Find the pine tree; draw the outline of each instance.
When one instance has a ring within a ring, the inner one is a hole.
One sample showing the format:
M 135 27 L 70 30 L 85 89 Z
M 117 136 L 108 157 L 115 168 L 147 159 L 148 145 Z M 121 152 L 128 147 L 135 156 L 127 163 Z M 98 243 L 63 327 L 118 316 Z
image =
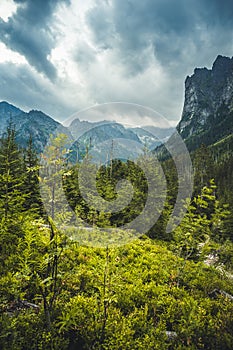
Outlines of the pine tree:
M 224 221 L 228 214 L 226 206 L 220 206 L 215 194 L 216 188 L 213 178 L 208 185 L 203 187 L 200 194 L 193 198 L 192 202 L 187 202 L 187 213 L 179 226 L 174 230 L 174 248 L 184 260 L 191 259 L 195 260 L 205 256 L 206 250 L 211 239 L 219 239 L 222 233 Z
M 21 153 L 17 145 L 16 140 L 16 132 L 14 126 L 10 123 L 7 129 L 6 133 L 3 137 L 0 144 L 0 211 L 5 218 L 16 213 L 20 212 L 22 208 L 25 201 L 25 196 L 22 195 L 23 183 L 23 162 Z
M 64 134 L 60 134 L 55 137 L 51 136 L 50 143 L 51 144 L 47 145 L 42 156 L 40 174 L 40 187 L 42 198 L 48 217 L 57 224 L 63 224 L 70 219 L 70 209 L 68 205 L 67 200 L 65 196 L 63 185 L 63 179 L 66 175 L 66 171 L 68 171 L 67 164 L 67 156 L 69 152 L 66 147 L 67 140 L 67 136 Z
M 2 269 L 6 268 L 9 272 L 12 269 L 17 268 L 17 263 L 18 259 L 17 254 L 17 245 L 19 240 L 23 235 L 22 222 L 23 224 L 23 208 L 25 201 L 25 196 L 23 193 L 23 183 L 24 179 L 23 172 L 23 161 L 21 153 L 16 142 L 16 134 L 14 126 L 10 123 L 0 143 L 0 218 L 1 216 L 0 225 L 0 264 Z
M 24 154 L 24 170 L 25 174 L 24 183 L 24 192 L 26 195 L 26 200 L 24 204 L 25 210 L 29 210 L 29 209 L 38 214 L 43 214 L 43 207 L 40 194 L 39 177 L 39 162 L 37 154 L 35 149 L 33 145 L 33 141 L 31 136 L 30 136 L 27 147 Z
M 193 161 L 195 177 L 194 178 L 194 193 L 195 195 L 199 193 L 204 186 L 208 186 L 209 181 L 214 177 L 214 164 L 212 156 L 210 151 L 207 147 L 206 145 L 202 144 L 200 148 L 195 152 L 194 163 Z

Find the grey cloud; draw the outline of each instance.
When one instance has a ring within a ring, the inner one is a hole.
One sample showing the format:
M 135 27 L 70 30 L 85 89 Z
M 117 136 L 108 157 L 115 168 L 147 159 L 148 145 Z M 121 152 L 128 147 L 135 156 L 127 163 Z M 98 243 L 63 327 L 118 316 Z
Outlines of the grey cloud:
M 104 2 L 98 2 L 97 6 L 88 11 L 87 20 L 87 22 L 92 30 L 93 38 L 100 48 L 104 50 L 112 47 L 113 43 L 114 45 L 115 37 L 116 33 L 114 28 L 114 24 L 112 20 L 112 8 L 110 7 L 109 6 L 107 2 L 103 1 Z
M 18 52 L 24 56 L 32 66 L 34 66 L 38 71 L 43 73 L 52 80 L 56 77 L 56 69 L 48 59 L 48 56 L 55 45 L 55 37 L 50 28 L 53 13 L 59 3 L 64 2 L 69 4 L 69 0 L 14 0 L 18 5 L 16 13 L 6 22 L 0 19 L 0 30 L 1 40 L 11 49 Z
M 209 23 L 212 25 L 220 25 L 224 27 L 224 28 L 229 27 L 230 27 L 232 31 L 233 19 L 233 4 L 232 0 L 209 0 L 203 1 L 199 0 L 199 5 L 202 12 L 203 19 L 204 19 Z
M 92 8 L 87 15 L 87 22 L 93 32 L 93 36 L 97 45 L 101 48 L 105 46 L 109 47 L 109 40 L 113 47 L 118 49 L 119 53 L 119 59 L 124 64 L 128 64 L 134 74 L 141 73 L 152 62 L 147 59 L 146 51 L 151 45 L 154 51 L 155 58 L 159 60 L 162 65 L 171 65 L 173 68 L 175 62 L 184 66 L 189 67 L 194 64 L 192 58 L 188 58 L 188 52 L 195 57 L 204 53 L 205 45 L 210 49 L 209 55 L 213 54 L 212 61 L 219 52 L 220 48 L 224 51 L 229 48 L 229 40 L 232 44 L 233 0 L 209 0 L 205 1 L 201 0 L 179 0 L 175 1 L 171 0 L 113 0 L 112 3 L 98 2 L 98 6 Z M 216 46 L 216 35 L 220 36 L 223 31 L 226 35 L 221 40 L 221 48 Z
M 55 90 L 51 89 L 51 85 L 42 78 L 26 64 L 17 65 L 5 62 L 0 64 L 0 100 L 5 100 L 17 106 L 26 111 L 28 110 L 35 109 L 41 110 L 55 118 L 62 120 L 74 112 L 74 109 L 59 96 L 59 89 Z
M 74 51 L 73 56 L 74 60 L 78 63 L 78 65 L 85 69 L 88 69 L 90 63 L 92 63 L 96 61 L 96 51 L 88 45 L 89 44 L 85 42 L 81 42 L 79 43 L 78 43 L 77 47 Z

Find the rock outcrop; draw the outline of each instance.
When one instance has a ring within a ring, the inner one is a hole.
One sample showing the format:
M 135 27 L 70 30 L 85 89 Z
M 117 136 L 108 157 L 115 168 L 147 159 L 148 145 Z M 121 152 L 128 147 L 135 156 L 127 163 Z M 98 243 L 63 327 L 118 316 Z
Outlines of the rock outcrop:
M 233 58 L 218 56 L 213 65 L 212 69 L 202 68 L 196 68 L 193 75 L 191 77 L 187 76 L 185 83 L 185 101 L 181 120 L 176 128 L 186 142 L 187 146 L 192 150 L 199 146 L 202 143 L 209 144 L 213 143 L 230 134 L 233 132 Z

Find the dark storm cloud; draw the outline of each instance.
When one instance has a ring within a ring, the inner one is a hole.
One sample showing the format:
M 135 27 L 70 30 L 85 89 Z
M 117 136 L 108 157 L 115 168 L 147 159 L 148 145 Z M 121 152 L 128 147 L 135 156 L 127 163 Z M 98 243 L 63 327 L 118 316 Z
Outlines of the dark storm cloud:
M 48 59 L 48 56 L 55 44 L 55 36 L 50 29 L 51 22 L 53 13 L 59 3 L 63 2 L 68 4 L 70 0 L 14 0 L 18 5 L 16 13 L 6 22 L 0 19 L 0 35 L 1 41 L 5 43 L 7 47 L 22 54 L 28 61 L 31 65 L 35 67 L 38 71 L 43 73 L 51 79 L 54 79 L 56 75 L 56 69 Z
M 58 119 L 63 119 L 75 112 L 74 111 L 67 101 L 62 99 L 59 95 L 59 89 L 52 90 L 50 83 L 41 77 L 26 64 L 17 65 L 13 63 L 6 62 L 4 63 L 0 63 L 0 100 L 5 100 L 26 111 L 33 109 L 41 110 L 51 116 Z
M 232 30 L 233 20 L 233 4 L 232 0 L 209 0 L 203 1 L 199 0 L 198 2 L 204 19 L 209 23 L 213 25 L 219 24 L 220 25 L 224 27 L 226 27 L 230 26 Z
M 130 72 L 139 73 L 148 67 L 149 63 L 147 56 L 146 51 L 150 46 L 154 53 L 155 58 L 159 60 L 161 64 L 170 64 L 174 66 L 174 62 L 187 64 L 187 61 L 193 60 L 187 55 L 205 55 L 205 49 L 209 49 L 209 57 L 213 54 L 212 60 L 223 50 L 232 46 L 233 10 L 233 0 L 175 0 L 114 0 L 111 2 L 99 1 L 96 6 L 91 9 L 87 15 L 87 22 L 92 30 L 94 39 L 99 48 L 106 48 L 114 47 L 119 50 L 119 59 L 125 64 L 132 68 Z

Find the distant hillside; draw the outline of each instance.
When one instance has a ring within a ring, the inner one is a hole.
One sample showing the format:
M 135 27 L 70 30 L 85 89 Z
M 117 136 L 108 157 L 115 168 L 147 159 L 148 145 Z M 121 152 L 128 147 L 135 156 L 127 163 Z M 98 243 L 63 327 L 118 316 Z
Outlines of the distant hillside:
M 142 128 L 126 128 L 121 123 L 111 122 L 105 120 L 97 122 L 81 121 L 77 118 L 72 121 L 68 128 L 66 127 L 41 111 L 33 110 L 27 113 L 3 100 L 0 104 L 0 136 L 3 135 L 10 121 L 14 125 L 17 132 L 17 140 L 20 147 L 26 147 L 28 141 L 31 134 L 34 145 L 38 153 L 42 152 L 43 148 L 47 143 L 51 134 L 60 133 L 66 134 L 74 152 L 79 155 L 79 159 L 83 157 L 86 152 L 87 148 L 93 152 L 106 154 L 106 147 L 108 147 L 108 157 L 110 157 L 110 152 L 113 152 L 112 156 L 118 157 L 122 159 L 135 158 L 142 154 L 144 147 L 152 149 L 161 143 L 161 139 L 165 139 L 171 134 L 171 129 L 164 129 L 154 128 L 157 130 L 149 131 L 154 126 Z M 106 156 L 104 156 L 102 161 L 106 161 Z
M 17 132 L 17 141 L 21 148 L 26 146 L 31 134 L 33 143 L 38 153 L 42 151 L 44 147 L 47 143 L 51 134 L 61 132 L 66 134 L 71 141 L 72 137 L 68 129 L 63 126 L 52 118 L 40 111 L 33 110 L 27 113 L 8 103 L 4 101 L 0 103 L 0 135 L 3 135 L 10 121 L 14 125 Z
M 111 122 L 107 121 L 91 122 L 86 120 L 82 121 L 78 118 L 75 118 L 70 124 L 68 128 L 70 131 L 74 139 L 76 140 L 88 131 L 96 127 L 100 126 L 104 124 L 108 124 Z
M 103 162 L 107 161 L 111 158 L 120 158 L 122 159 L 135 158 L 142 154 L 144 146 L 137 134 L 131 130 L 126 128 L 122 125 L 118 123 L 113 122 L 88 123 L 93 125 L 91 129 L 89 126 L 88 130 L 78 137 L 74 144 L 72 148 L 73 150 L 77 150 L 79 160 L 83 157 L 88 148 L 93 156 L 95 155 L 99 161 Z M 71 127 L 70 129 L 71 133 L 72 131 Z

